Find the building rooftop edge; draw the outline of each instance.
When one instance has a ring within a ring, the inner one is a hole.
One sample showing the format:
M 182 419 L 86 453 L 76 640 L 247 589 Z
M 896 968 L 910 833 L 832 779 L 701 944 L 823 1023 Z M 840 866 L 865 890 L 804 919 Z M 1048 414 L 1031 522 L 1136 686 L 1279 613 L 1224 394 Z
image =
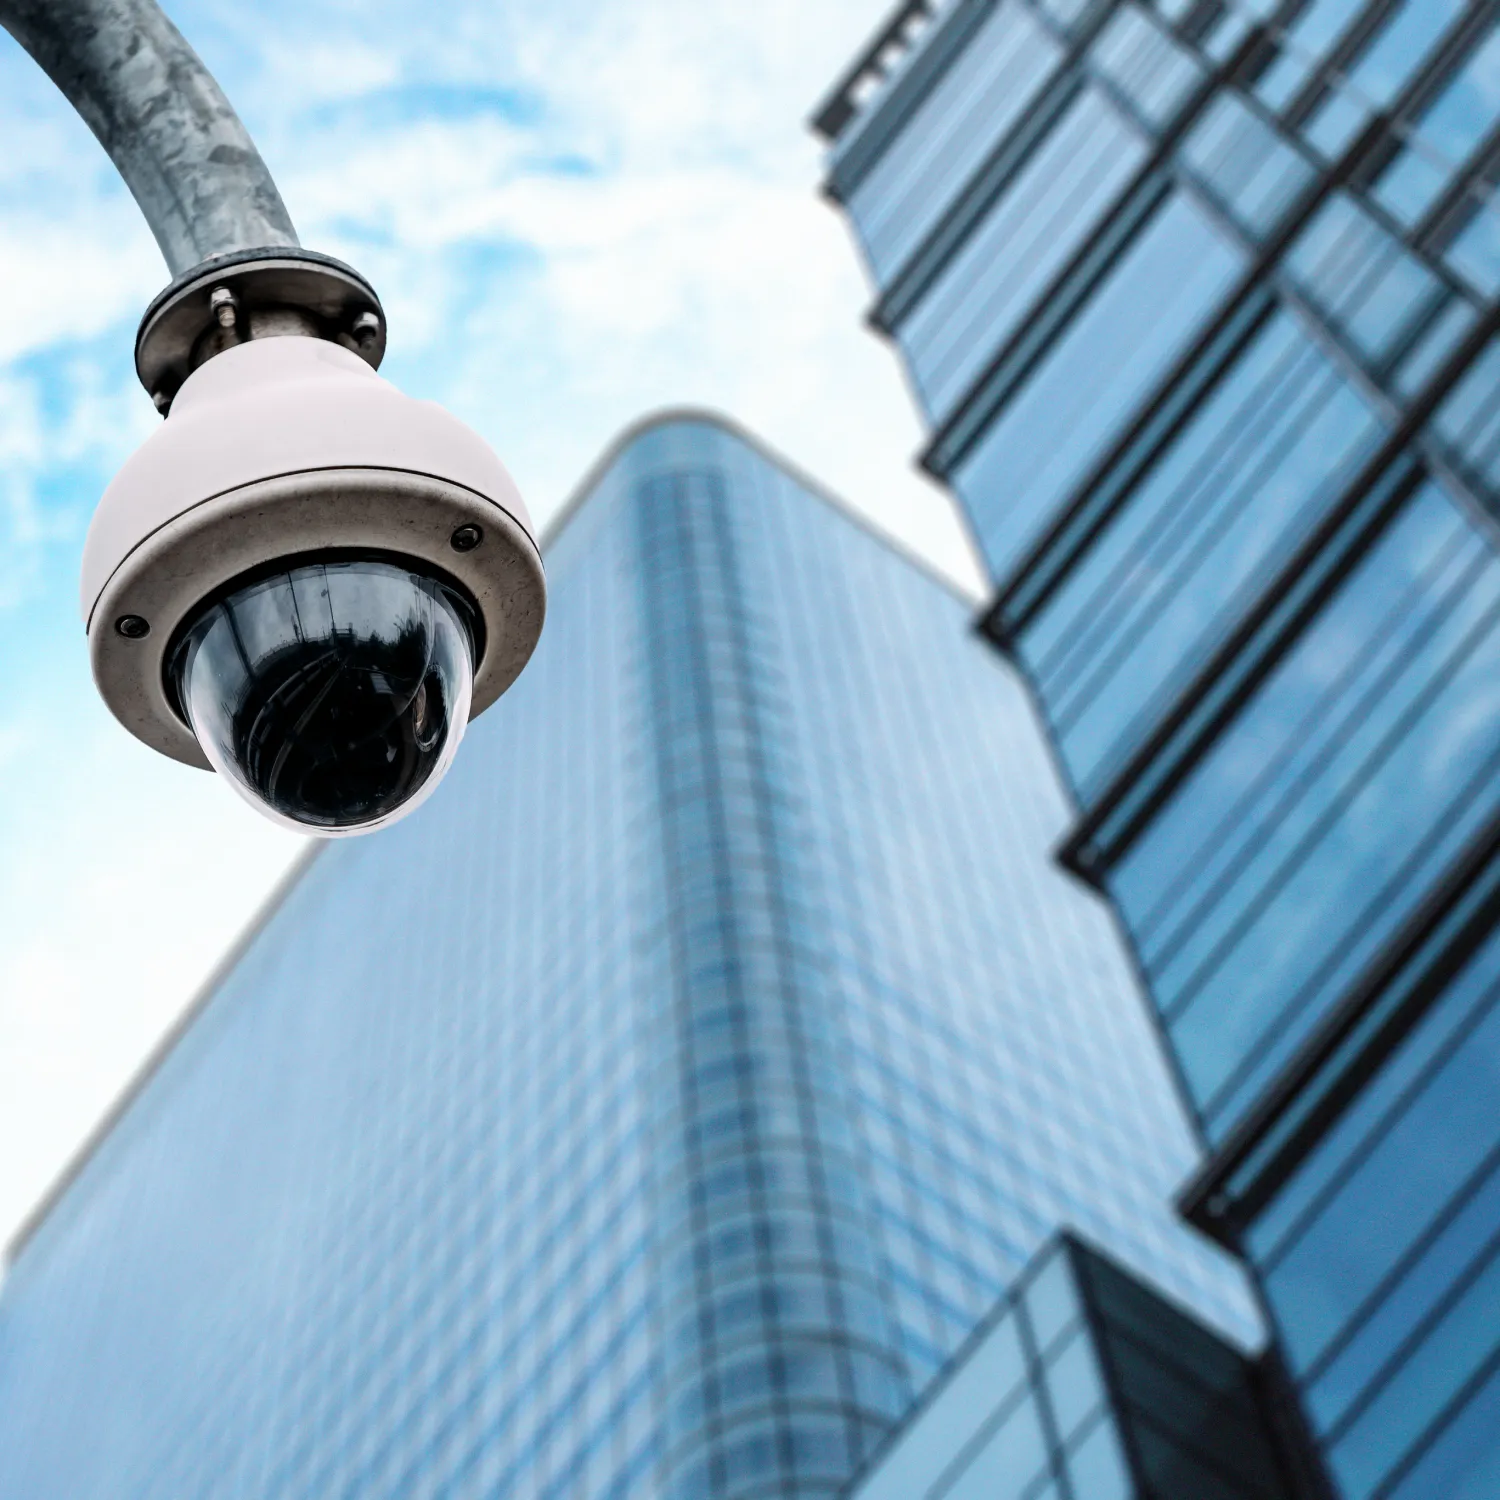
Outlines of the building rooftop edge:
M 846 129 L 863 111 L 863 102 L 857 97 L 862 84 L 878 84 L 888 77 L 890 69 L 888 54 L 894 47 L 900 49 L 906 27 L 915 18 L 932 16 L 936 0 L 898 0 L 894 7 L 879 24 L 851 65 L 815 107 L 807 122 L 809 129 L 830 144 L 836 143 Z
M 708 407 L 673 405 L 648 412 L 625 427 L 592 464 L 539 533 L 539 546 L 544 556 L 589 499 L 608 470 L 640 439 L 659 428 L 691 424 L 712 426 L 741 443 L 884 547 L 897 555 L 972 610 L 985 605 L 988 595 L 972 592 L 899 537 L 890 532 L 799 465 L 729 415 Z

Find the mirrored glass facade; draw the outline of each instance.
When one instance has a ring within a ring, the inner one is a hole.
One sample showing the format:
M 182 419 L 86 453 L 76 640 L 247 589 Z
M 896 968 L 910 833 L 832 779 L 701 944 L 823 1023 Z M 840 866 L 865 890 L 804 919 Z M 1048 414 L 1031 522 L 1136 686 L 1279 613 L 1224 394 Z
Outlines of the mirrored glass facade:
M 638 428 L 598 468 L 546 547 L 551 612 L 537 656 L 515 688 L 472 728 L 448 780 L 414 816 L 374 837 L 326 845 L 269 914 L 16 1246 L 0 1298 L 0 1495 L 75 1500 L 511 1497 L 707 1500 L 838 1494 L 1059 1225 L 1073 1225 L 1243 1342 L 1259 1324 L 1229 1257 L 1176 1221 L 1167 1200 L 1196 1159 L 1191 1137 L 1107 907 L 1049 862 L 1068 809 L 1018 676 L 968 626 L 973 607 L 750 441 L 716 420 L 682 415 Z
M 1077 805 L 1063 863 L 1115 901 L 1212 1162 L 1182 1198 L 1190 1217 L 1245 1254 L 1258 1273 L 1339 1492 L 1356 1500 L 1500 1495 L 1500 1301 L 1486 1280 L 1500 1215 L 1485 1186 L 1500 1142 L 1500 1055 L 1484 1029 L 1493 850 L 1500 829 L 1500 351 L 1495 340 L 1500 272 L 1500 12 L 1482 0 L 955 0 L 905 5 L 814 118 L 830 146 L 828 190 L 854 225 L 877 290 L 872 322 L 899 346 L 932 430 L 922 462 L 960 498 L 994 582 L 982 629 L 1024 672 Z

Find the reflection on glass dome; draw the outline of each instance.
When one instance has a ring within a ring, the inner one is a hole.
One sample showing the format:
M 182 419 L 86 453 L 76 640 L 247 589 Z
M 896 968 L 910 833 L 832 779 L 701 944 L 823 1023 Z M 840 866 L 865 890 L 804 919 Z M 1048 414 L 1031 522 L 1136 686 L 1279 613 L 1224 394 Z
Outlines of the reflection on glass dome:
M 233 589 L 195 617 L 169 659 L 182 707 L 209 761 L 248 799 L 279 822 L 326 835 L 366 832 L 410 811 L 434 789 L 455 755 L 469 715 L 474 653 L 462 606 L 450 587 L 393 561 L 342 561 L 296 565 Z

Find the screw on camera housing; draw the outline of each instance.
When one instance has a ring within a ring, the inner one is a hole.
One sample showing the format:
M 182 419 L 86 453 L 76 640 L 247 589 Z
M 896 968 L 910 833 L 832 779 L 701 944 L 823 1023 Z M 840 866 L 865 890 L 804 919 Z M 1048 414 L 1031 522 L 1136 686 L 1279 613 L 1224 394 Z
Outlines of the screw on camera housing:
M 451 535 L 450 544 L 455 552 L 465 553 L 472 551 L 479 546 L 483 538 L 482 528 L 474 524 L 466 524 L 457 528 Z
M 373 350 L 381 332 L 381 318 L 374 312 L 366 310 L 362 312 L 354 319 L 351 329 L 352 336 L 361 351 Z
M 119 617 L 116 622 L 115 627 L 118 634 L 126 639 L 135 640 L 143 639 L 149 634 L 150 628 L 148 621 L 139 615 L 127 614 Z

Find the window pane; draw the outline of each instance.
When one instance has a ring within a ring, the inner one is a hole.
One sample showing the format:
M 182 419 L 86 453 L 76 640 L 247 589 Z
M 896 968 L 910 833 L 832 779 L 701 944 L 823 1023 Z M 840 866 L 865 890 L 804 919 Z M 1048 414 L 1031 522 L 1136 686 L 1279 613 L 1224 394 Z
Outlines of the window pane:
M 1184 140 L 1182 155 L 1214 197 L 1247 233 L 1258 238 L 1266 234 L 1316 173 L 1311 161 L 1291 146 L 1282 134 L 1241 100 L 1229 93 L 1216 100 Z
M 1434 1495 L 1446 1500 L 1492 1500 L 1500 1491 L 1500 1371 L 1496 1371 L 1444 1430 L 1391 1495 L 1391 1500 L 1426 1500 Z
M 1295 281 L 1374 368 L 1408 337 L 1410 329 L 1446 296 L 1436 278 L 1349 195 L 1337 195 L 1318 213 L 1287 256 L 1287 266 Z
M 1273 109 L 1282 109 L 1305 84 L 1321 58 L 1365 5 L 1365 0 L 1314 0 L 1299 10 L 1285 36 L 1281 56 L 1255 84 L 1255 93 Z
M 877 278 L 887 280 L 919 242 L 956 191 L 1022 113 L 1047 77 L 1062 51 L 1016 0 L 1001 4 L 962 50 L 933 91 L 853 192 L 849 204 Z
M 1367 1081 L 1356 1100 L 1333 1122 L 1320 1140 L 1317 1151 L 1282 1188 L 1275 1200 L 1261 1212 L 1248 1234 L 1255 1253 L 1264 1264 L 1275 1263 L 1313 1203 L 1322 1196 L 1329 1181 L 1341 1177 L 1379 1131 L 1381 1122 L 1418 1079 L 1455 1045 L 1455 1038 L 1474 1022 L 1476 1010 L 1500 982 L 1500 934 L 1490 937 L 1372 1079 Z
M 1032 300 L 1097 227 L 1097 220 L 1129 180 L 1147 153 L 1143 141 L 1127 129 L 1098 93 L 1090 91 L 1071 108 L 947 266 L 901 329 L 901 336 L 924 400 L 935 421 L 942 419 L 1031 308 Z
M 1049 1360 L 1046 1369 L 1046 1379 L 1059 1435 L 1066 1442 L 1104 1401 L 1104 1390 L 1091 1340 L 1086 1329 L 1080 1328 Z
M 1500 78 L 1500 32 L 1492 32 L 1489 38 L 1471 54 L 1437 99 L 1417 121 L 1414 133 L 1420 141 L 1455 165 L 1464 162 L 1494 125 L 1496 85 Z
M 1309 1396 L 1321 1422 L 1328 1426 L 1340 1418 L 1363 1388 L 1370 1371 L 1380 1368 L 1409 1334 L 1447 1296 L 1472 1264 L 1477 1262 L 1500 1226 L 1500 1172 L 1491 1152 L 1478 1170 L 1479 1181 L 1467 1180 L 1459 1191 L 1467 1199 L 1395 1285 L 1384 1293 L 1356 1334 L 1309 1388 Z
M 1046 1464 L 1046 1451 L 1035 1402 L 1028 1399 L 1015 1408 L 996 1432 L 983 1443 L 944 1495 L 944 1500 L 1016 1500 Z
M 1076 1494 L 1092 1500 L 1130 1500 L 1134 1492 L 1116 1434 L 1111 1423 L 1107 1419 L 1100 1422 L 1066 1458 L 1066 1465 Z
M 1117 11 L 1092 49 L 1093 63 L 1118 86 L 1144 118 L 1155 127 L 1164 126 L 1204 77 L 1200 63 L 1168 37 L 1163 28 L 1134 6 L 1124 5 Z
M 1475 362 L 1454 388 L 1437 413 L 1434 426 L 1455 453 L 1461 465 L 1475 475 L 1480 483 L 1495 487 L 1500 486 L 1500 348 L 1492 345 Z
M 1447 253 L 1446 259 L 1471 285 L 1487 296 L 1493 296 L 1500 288 L 1500 218 L 1491 203 L 1485 203 L 1479 208 L 1469 226 L 1457 237 Z
M 1468 59 L 1439 97 L 1415 125 L 1413 141 L 1377 184 L 1376 197 L 1409 224 L 1427 210 L 1458 168 L 1480 144 L 1494 122 L 1495 81 L 1500 74 L 1500 34 L 1495 34 Z
M 1396 8 L 1394 15 L 1347 76 L 1351 88 L 1378 106 L 1386 104 L 1417 71 L 1423 59 L 1463 11 L 1465 0 L 1407 0 L 1406 4 Z
M 1405 1354 L 1395 1375 L 1361 1416 L 1331 1448 L 1329 1458 L 1335 1473 L 1353 1496 L 1368 1496 L 1454 1395 L 1500 1351 L 1500 1254 L 1493 1253 L 1485 1268 L 1435 1327 L 1426 1333 L 1419 1344 Z M 1500 1075 L 1491 1078 L 1491 1088 L 1500 1085 Z
M 1044 1267 L 1025 1287 L 1024 1302 L 1038 1351 L 1045 1352 L 1056 1342 L 1059 1334 L 1080 1316 L 1080 1307 L 1066 1252 L 1059 1250 L 1053 1254 Z
M 1309 1379 L 1309 1413 L 1325 1431 L 1377 1386 L 1387 1362 L 1466 1280 L 1473 1284 L 1466 1323 L 1485 1351 L 1500 1341 L 1500 1302 L 1475 1275 L 1498 1251 L 1494 1180 L 1500 1137 L 1494 1101 L 1500 1094 L 1500 1010 L 1492 965 L 1484 965 L 1485 985 L 1471 986 L 1467 974 L 1414 1034 L 1412 1046 L 1458 1011 L 1468 1016 L 1428 1067 L 1367 1124 L 1359 1152 L 1348 1159 L 1322 1148 L 1304 1165 L 1301 1176 L 1323 1190 L 1264 1274 L 1291 1365 Z M 1404 1404 L 1420 1403 L 1422 1391 L 1446 1387 L 1445 1401 L 1468 1375 L 1445 1376 L 1461 1364 L 1460 1351 L 1441 1330 L 1453 1320 L 1442 1314 L 1437 1335 L 1422 1335 L 1428 1354 L 1404 1357 L 1413 1370 L 1399 1400 Z M 1352 1328 L 1358 1336 L 1341 1346 L 1337 1341 Z M 1338 1352 L 1332 1364 L 1322 1357 L 1330 1348 Z
M 1112 877 L 1210 1134 L 1215 1137 L 1348 983 L 1500 797 L 1500 569 L 1488 542 L 1436 486 L 1427 486 L 1410 504 L 1188 779 Z
M 1179 196 L 1161 211 L 958 469 L 954 481 L 974 517 L 982 545 L 996 574 L 1003 575 L 1136 409 L 1139 396 L 1165 374 L 1242 268 L 1243 256 L 1228 245 L 1194 206 Z
M 1288 314 L 1280 314 L 1269 324 L 1161 459 L 1024 636 L 1023 651 L 1045 693 L 1069 770 L 1087 795 L 1135 746 L 1263 588 L 1267 576 L 1308 533 L 1386 432 L 1370 408 Z

